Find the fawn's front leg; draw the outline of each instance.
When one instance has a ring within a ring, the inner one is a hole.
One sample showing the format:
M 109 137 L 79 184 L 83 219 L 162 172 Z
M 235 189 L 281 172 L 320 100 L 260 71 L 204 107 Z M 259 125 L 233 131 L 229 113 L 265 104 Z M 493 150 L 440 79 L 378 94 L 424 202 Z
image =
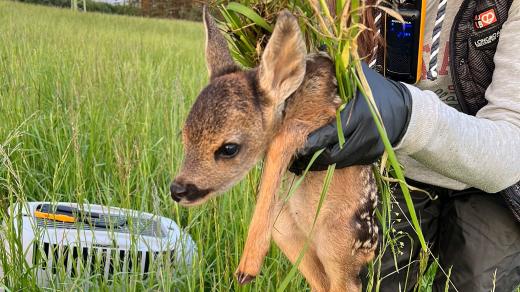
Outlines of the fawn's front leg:
M 289 131 L 282 131 L 273 140 L 268 148 L 265 159 L 264 169 L 262 175 L 259 192 L 255 209 L 250 225 L 242 257 L 236 272 L 237 279 L 240 284 L 245 284 L 252 280 L 259 274 L 263 260 L 269 249 L 273 225 L 273 220 L 276 215 L 274 211 L 276 202 L 276 196 L 281 183 L 282 178 L 291 160 L 293 154 L 301 142 L 296 134 Z

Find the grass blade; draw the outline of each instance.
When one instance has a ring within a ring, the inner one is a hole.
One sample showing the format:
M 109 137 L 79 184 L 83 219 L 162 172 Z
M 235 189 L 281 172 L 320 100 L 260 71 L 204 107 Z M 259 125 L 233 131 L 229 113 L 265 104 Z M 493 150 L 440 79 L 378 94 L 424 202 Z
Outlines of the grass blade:
M 332 180 L 335 168 L 335 164 L 333 164 L 328 167 L 321 193 L 320 198 L 316 212 L 314 217 L 312 226 L 310 232 L 300 253 L 297 259 L 289 272 L 286 277 L 285 277 L 276 291 L 281 292 L 285 291 L 289 283 L 295 276 L 299 266 L 310 244 L 310 237 L 314 230 L 317 220 L 318 216 L 320 212 L 326 197 Z M 318 155 L 315 154 L 314 156 L 317 157 Z
M 235 2 L 232 2 L 227 5 L 227 9 L 238 13 L 246 17 L 252 21 L 259 26 L 272 33 L 273 29 L 260 15 L 259 15 L 252 9 L 239 3 Z
M 382 141 L 385 147 L 390 163 L 393 168 L 398 180 L 408 209 L 410 213 L 411 220 L 415 231 L 421 244 L 422 249 L 425 253 L 427 250 L 427 246 L 418 220 L 410 193 L 405 180 L 404 174 L 396 157 L 395 153 L 386 133 L 378 110 L 374 102 L 373 97 L 362 70 L 360 62 L 357 65 L 357 71 L 359 75 L 358 86 L 367 102 L 369 109 L 374 120 Z

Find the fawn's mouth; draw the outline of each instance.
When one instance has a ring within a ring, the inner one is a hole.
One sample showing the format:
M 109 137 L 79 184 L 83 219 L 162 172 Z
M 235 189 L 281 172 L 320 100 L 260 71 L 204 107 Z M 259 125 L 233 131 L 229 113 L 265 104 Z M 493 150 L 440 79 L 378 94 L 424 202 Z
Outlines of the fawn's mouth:
M 196 206 L 201 204 L 208 200 L 212 191 L 211 189 L 206 189 L 202 190 L 198 189 L 194 190 L 192 188 L 192 190 L 185 193 L 181 195 L 176 194 L 172 194 L 172 199 L 181 205 L 187 207 Z
M 191 200 L 184 199 L 184 198 L 179 201 L 177 201 L 178 204 L 184 207 L 192 207 L 200 205 L 206 202 L 209 198 L 209 196 L 207 197 L 205 197 L 193 200 L 189 201 Z

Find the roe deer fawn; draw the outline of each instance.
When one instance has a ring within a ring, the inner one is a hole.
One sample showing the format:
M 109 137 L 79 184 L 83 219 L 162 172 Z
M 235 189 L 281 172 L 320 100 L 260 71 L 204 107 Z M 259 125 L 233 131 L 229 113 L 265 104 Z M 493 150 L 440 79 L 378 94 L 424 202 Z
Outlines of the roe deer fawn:
M 340 101 L 337 95 L 337 88 L 333 63 L 330 58 L 322 54 L 308 54 L 296 18 L 286 10 L 279 14 L 275 28 L 262 56 L 260 66 L 246 71 L 235 64 L 230 55 L 226 42 L 205 8 L 204 19 L 206 31 L 206 59 L 211 83 L 201 91 L 188 116 L 183 131 L 185 158 L 179 174 L 171 185 L 172 198 L 184 206 L 198 205 L 235 184 L 265 155 L 265 162 L 257 201 L 242 258 L 237 271 L 238 281 L 242 284 L 252 280 L 260 272 L 262 261 L 268 250 L 271 237 L 291 262 L 295 263 L 309 236 L 309 246 L 298 268 L 314 291 L 358 291 L 362 288 L 358 275 L 362 267 L 374 257 L 378 231 L 374 216 L 377 200 L 375 181 L 370 166 L 355 166 L 336 170 L 326 198 L 317 219 L 314 231 L 310 233 L 320 197 L 325 171 L 308 173 L 300 186 L 286 204 L 278 192 L 285 174 L 293 156 L 304 144 L 309 133 L 333 120 Z M 295 176 L 288 172 L 287 177 Z

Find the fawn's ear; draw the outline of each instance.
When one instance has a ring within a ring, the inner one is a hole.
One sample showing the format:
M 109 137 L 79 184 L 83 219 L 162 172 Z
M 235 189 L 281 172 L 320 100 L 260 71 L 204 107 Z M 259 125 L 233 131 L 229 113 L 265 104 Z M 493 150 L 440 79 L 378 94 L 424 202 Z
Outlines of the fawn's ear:
M 206 35 L 206 45 L 205 47 L 206 63 L 211 80 L 226 73 L 237 69 L 237 66 L 231 57 L 227 43 L 224 37 L 219 30 L 212 16 L 210 15 L 206 6 L 203 7 L 203 16 Z
M 275 28 L 262 56 L 261 62 L 258 73 L 259 85 L 263 91 L 267 94 L 268 103 L 275 106 L 281 105 L 301 84 L 304 78 L 306 67 L 306 47 L 296 18 L 287 10 L 283 10 L 278 16 Z

